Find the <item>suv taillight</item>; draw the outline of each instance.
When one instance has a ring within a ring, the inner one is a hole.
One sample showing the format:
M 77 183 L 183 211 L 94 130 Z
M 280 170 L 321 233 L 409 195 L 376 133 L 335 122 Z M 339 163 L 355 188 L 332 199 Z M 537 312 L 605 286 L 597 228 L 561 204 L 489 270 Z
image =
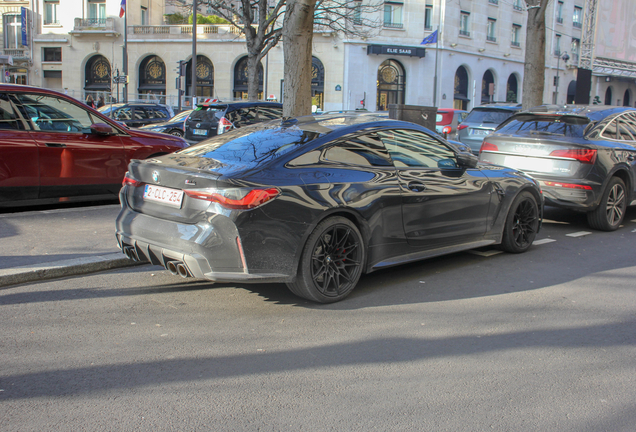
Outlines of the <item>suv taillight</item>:
M 131 177 L 131 176 L 127 171 L 122 182 L 122 187 L 128 185 L 133 187 L 137 187 L 141 185 L 143 183 Z
M 228 120 L 224 117 L 221 117 L 219 120 L 217 130 L 217 134 L 219 135 L 227 131 L 232 128 L 233 124 Z
M 227 189 L 223 190 L 219 189 L 211 190 L 184 190 L 184 193 L 191 198 L 217 203 L 226 208 L 231 209 L 245 210 L 257 207 L 269 201 L 277 196 L 279 192 L 276 188 L 260 189 L 243 189 L 237 188 L 235 189 Z
M 550 156 L 562 157 L 567 158 L 571 158 L 585 164 L 594 164 L 597 154 L 597 149 L 563 149 L 561 150 L 556 150 L 550 153 Z
M 462 130 L 468 127 L 468 125 L 460 125 L 462 124 L 458 125 L 457 129 L 460 130 Z

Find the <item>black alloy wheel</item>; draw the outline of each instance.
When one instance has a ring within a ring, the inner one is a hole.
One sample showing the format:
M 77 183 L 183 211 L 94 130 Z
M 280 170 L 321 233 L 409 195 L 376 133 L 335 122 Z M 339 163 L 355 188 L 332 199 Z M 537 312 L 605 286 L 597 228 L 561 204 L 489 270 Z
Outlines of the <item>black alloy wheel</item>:
M 293 283 L 288 284 L 289 289 L 295 294 L 306 299 L 321 303 L 331 303 L 344 299 L 355 287 L 362 273 L 365 256 L 364 244 L 360 232 L 352 222 L 343 217 L 331 217 L 321 222 L 310 235 L 303 250 L 296 279 Z
M 595 210 L 587 214 L 588 224 L 594 229 L 605 231 L 613 231 L 617 229 L 623 221 L 625 214 L 627 205 L 625 184 L 622 179 L 613 176 L 604 192 L 599 205 Z
M 501 247 L 505 251 L 511 253 L 521 253 L 526 251 L 532 244 L 537 234 L 539 226 L 539 207 L 533 194 L 524 190 L 514 199 L 505 223 Z

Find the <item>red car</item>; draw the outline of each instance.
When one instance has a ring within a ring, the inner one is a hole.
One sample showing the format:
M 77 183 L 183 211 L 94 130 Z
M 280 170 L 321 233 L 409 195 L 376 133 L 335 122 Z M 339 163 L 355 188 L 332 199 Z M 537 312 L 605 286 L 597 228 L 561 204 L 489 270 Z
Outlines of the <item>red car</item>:
M 166 154 L 189 146 L 182 138 L 163 134 L 128 129 L 73 98 L 55 91 L 29 86 L 0 84 L 0 207 L 92 200 L 117 197 L 128 163 L 133 159 L 141 159 Z

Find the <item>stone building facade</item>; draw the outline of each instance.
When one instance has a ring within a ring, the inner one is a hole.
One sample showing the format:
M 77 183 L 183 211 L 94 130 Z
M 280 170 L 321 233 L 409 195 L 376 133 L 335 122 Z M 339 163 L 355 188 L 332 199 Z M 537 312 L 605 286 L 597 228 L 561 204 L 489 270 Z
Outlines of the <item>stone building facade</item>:
M 349 110 L 364 107 L 371 110 L 386 110 L 390 103 L 462 108 L 467 109 L 491 101 L 521 102 L 525 47 L 527 14 L 524 0 L 386 0 L 376 18 L 380 24 L 372 37 L 355 39 L 330 31 L 316 31 L 313 45 L 313 104 L 320 110 Z M 127 100 L 155 100 L 178 106 L 178 61 L 186 62 L 183 106 L 190 105 L 190 65 L 192 56 L 192 27 L 188 25 L 164 25 L 164 14 L 171 12 L 165 0 L 128 0 L 127 14 L 120 19 L 120 0 L 42 0 L 14 1 L 0 0 L 0 11 L 3 15 L 3 69 L 5 82 L 15 82 L 61 90 L 80 99 L 89 94 L 104 94 L 121 101 L 126 90 Z M 247 89 L 245 73 L 246 48 L 244 38 L 230 25 L 197 25 L 197 96 L 226 100 L 245 99 Z M 564 103 L 573 100 L 584 13 L 587 0 L 554 0 L 547 14 L 545 103 Z M 608 77 L 597 73 L 593 78 L 591 99 L 600 95 L 601 102 L 634 105 L 634 78 Z M 261 97 L 281 101 L 283 93 L 283 50 L 282 43 L 272 49 L 262 63 Z M 422 41 L 435 33 L 438 38 L 432 43 L 421 45 Z M 124 79 L 127 74 L 128 84 L 113 82 Z

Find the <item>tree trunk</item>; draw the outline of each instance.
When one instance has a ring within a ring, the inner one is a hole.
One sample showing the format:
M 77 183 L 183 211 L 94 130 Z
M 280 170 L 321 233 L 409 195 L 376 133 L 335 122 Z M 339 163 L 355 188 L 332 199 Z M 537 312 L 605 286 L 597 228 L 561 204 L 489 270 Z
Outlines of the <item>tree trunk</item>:
M 259 81 L 259 58 L 258 54 L 253 55 L 252 53 L 248 53 L 248 72 L 247 76 L 248 80 L 248 101 L 258 101 Z
M 312 45 L 314 12 L 316 0 L 288 0 L 283 27 L 284 69 L 284 82 L 283 117 L 293 117 L 311 114 Z
M 545 83 L 545 45 L 546 41 L 545 20 L 546 9 L 551 0 L 525 0 L 528 7 L 525 60 L 523 84 L 523 97 L 522 108 L 526 109 L 543 104 L 543 99 Z

